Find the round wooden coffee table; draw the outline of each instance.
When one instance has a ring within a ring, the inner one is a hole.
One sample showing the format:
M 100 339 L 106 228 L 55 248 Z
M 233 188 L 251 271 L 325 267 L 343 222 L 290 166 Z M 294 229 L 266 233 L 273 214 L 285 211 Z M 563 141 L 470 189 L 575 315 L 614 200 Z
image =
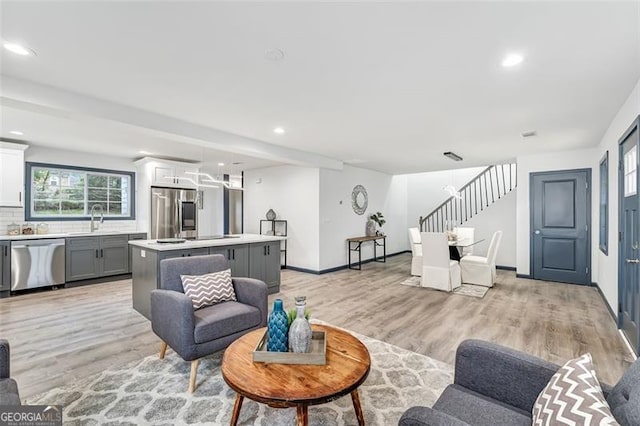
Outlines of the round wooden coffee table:
M 244 398 L 248 398 L 275 408 L 296 407 L 298 425 L 308 425 L 308 406 L 326 403 L 350 393 L 359 425 L 364 425 L 364 418 L 357 389 L 365 380 L 369 374 L 371 362 L 369 352 L 362 342 L 347 332 L 333 327 L 314 324 L 312 330 L 325 330 L 327 341 L 326 365 L 307 365 L 264 363 L 253 363 L 252 352 L 265 332 L 265 328 L 250 332 L 234 342 L 224 352 L 222 364 L 222 374 L 225 381 L 237 394 L 230 425 L 236 425 Z

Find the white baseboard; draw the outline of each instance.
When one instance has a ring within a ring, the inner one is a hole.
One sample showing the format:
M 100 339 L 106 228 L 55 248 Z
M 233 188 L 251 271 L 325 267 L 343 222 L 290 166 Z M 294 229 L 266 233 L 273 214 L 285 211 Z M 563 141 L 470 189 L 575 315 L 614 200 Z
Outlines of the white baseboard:
M 636 358 L 637 360 L 637 356 L 630 343 L 625 335 L 621 329 L 618 329 L 618 331 L 621 337 L 627 348 L 635 360 Z

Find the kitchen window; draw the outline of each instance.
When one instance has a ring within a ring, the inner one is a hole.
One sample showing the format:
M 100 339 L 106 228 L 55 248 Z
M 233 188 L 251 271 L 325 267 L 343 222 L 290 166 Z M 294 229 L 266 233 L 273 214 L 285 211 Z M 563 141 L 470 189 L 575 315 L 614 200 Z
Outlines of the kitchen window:
M 135 220 L 135 174 L 132 172 L 26 162 L 26 220 L 60 221 L 67 220 L 90 220 L 91 209 L 95 205 L 101 206 L 105 219 L 120 220 Z M 97 209 L 98 215 L 101 210 Z

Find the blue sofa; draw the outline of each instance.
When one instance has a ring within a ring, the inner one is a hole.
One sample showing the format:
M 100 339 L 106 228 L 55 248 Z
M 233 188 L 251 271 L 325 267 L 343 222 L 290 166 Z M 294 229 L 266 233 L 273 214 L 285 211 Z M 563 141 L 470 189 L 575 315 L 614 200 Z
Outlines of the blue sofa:
M 7 405 L 21 405 L 18 389 L 16 381 L 10 378 L 10 348 L 7 340 L 0 339 L 0 406 Z
M 539 394 L 547 384 L 560 366 L 521 352 L 488 342 L 477 340 L 466 340 L 460 344 L 456 353 L 454 383 L 448 386 L 432 408 L 419 406 L 410 408 L 403 414 L 399 422 L 399 426 L 487 426 L 504 425 L 515 426 L 532 424 L 532 408 Z M 637 360 L 614 387 L 601 385 L 614 416 L 621 426 L 640 426 L 640 360 Z

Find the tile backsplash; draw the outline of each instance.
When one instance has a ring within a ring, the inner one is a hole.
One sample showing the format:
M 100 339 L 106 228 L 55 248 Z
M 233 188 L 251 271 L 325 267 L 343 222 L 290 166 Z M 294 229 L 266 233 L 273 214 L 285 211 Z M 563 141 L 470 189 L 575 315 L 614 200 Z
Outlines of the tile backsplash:
M 50 222 L 34 220 L 30 222 L 34 225 L 45 222 L 48 226 L 48 234 L 90 231 L 90 221 L 56 221 Z M 21 225 L 25 223 L 24 208 L 18 208 L 0 207 L 0 235 L 8 235 L 8 226 L 13 223 Z M 136 231 L 136 220 L 130 220 L 114 221 L 106 220 L 100 226 L 100 230 L 121 231 Z

